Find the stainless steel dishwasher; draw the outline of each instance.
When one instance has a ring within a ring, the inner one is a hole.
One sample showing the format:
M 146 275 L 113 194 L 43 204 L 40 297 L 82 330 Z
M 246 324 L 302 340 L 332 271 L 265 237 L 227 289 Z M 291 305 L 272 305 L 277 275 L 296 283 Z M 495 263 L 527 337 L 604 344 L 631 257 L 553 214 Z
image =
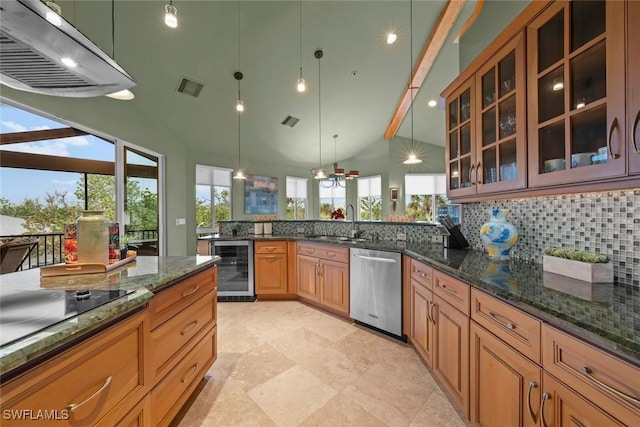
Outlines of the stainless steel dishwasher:
M 404 340 L 402 333 L 402 294 L 401 257 L 400 253 L 356 248 L 350 248 L 350 317 L 359 322 Z

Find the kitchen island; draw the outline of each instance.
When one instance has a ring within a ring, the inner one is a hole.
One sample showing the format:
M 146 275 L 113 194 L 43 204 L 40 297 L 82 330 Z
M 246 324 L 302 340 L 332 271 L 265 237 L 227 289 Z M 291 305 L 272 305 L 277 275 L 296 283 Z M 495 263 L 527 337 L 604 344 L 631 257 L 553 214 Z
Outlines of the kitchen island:
M 31 303 L 36 309 L 32 319 L 43 327 L 22 336 L 13 337 L 0 347 L 0 366 L 2 370 L 2 406 L 4 423 L 17 425 L 26 420 L 33 422 L 45 419 L 53 424 L 110 425 L 135 422 L 158 425 L 168 424 L 216 358 L 216 257 L 142 257 L 115 270 L 105 273 L 41 278 L 38 270 L 2 275 L 1 302 L 18 301 L 17 296 L 33 298 Z M 82 312 L 78 307 L 105 293 L 116 294 L 116 298 Z M 0 326 L 8 331 L 18 326 L 7 317 Z M 55 306 L 41 306 L 41 300 L 57 299 Z M 28 301 L 20 303 L 23 310 L 30 309 Z M 64 317 L 56 317 L 61 310 Z

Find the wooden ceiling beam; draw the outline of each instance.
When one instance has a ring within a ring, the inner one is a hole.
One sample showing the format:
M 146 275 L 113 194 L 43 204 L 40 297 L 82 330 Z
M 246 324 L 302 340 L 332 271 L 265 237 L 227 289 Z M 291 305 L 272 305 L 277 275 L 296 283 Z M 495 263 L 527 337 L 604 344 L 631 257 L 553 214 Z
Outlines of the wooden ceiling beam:
M 68 127 L 70 128 L 51 129 L 32 131 L 18 132 L 6 133 L 0 134 L 0 145 L 21 143 L 45 140 L 57 139 L 64 138 L 87 135 L 88 133 L 74 128 Z
M 412 102 L 429 72 L 456 21 L 464 5 L 465 0 L 449 0 L 443 9 L 435 25 L 412 74 L 411 79 L 404 91 L 384 135 L 384 139 L 390 139 L 395 136 L 407 112 L 408 112 Z

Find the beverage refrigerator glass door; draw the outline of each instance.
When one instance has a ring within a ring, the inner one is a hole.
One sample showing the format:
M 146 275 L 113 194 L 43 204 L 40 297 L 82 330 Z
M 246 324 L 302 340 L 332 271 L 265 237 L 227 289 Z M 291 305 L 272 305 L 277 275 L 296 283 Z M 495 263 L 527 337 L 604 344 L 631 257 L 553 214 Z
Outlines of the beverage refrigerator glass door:
M 214 240 L 213 243 L 214 254 L 220 256 L 221 260 L 217 263 L 218 271 L 218 301 L 255 301 L 254 278 L 253 255 L 253 241 L 236 241 Z

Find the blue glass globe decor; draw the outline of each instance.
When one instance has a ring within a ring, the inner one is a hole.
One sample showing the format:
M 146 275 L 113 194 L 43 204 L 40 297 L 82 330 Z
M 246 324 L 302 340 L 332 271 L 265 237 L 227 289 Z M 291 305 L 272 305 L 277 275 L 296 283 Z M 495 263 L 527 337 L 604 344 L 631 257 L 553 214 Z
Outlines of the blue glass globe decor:
M 518 233 L 516 227 L 505 219 L 510 211 L 507 209 L 488 209 L 489 217 L 490 217 L 488 222 L 482 225 L 480 232 L 481 239 L 486 249 L 489 258 L 495 261 L 507 261 L 509 258 L 509 253 L 512 247 L 516 244 L 518 237 Z

